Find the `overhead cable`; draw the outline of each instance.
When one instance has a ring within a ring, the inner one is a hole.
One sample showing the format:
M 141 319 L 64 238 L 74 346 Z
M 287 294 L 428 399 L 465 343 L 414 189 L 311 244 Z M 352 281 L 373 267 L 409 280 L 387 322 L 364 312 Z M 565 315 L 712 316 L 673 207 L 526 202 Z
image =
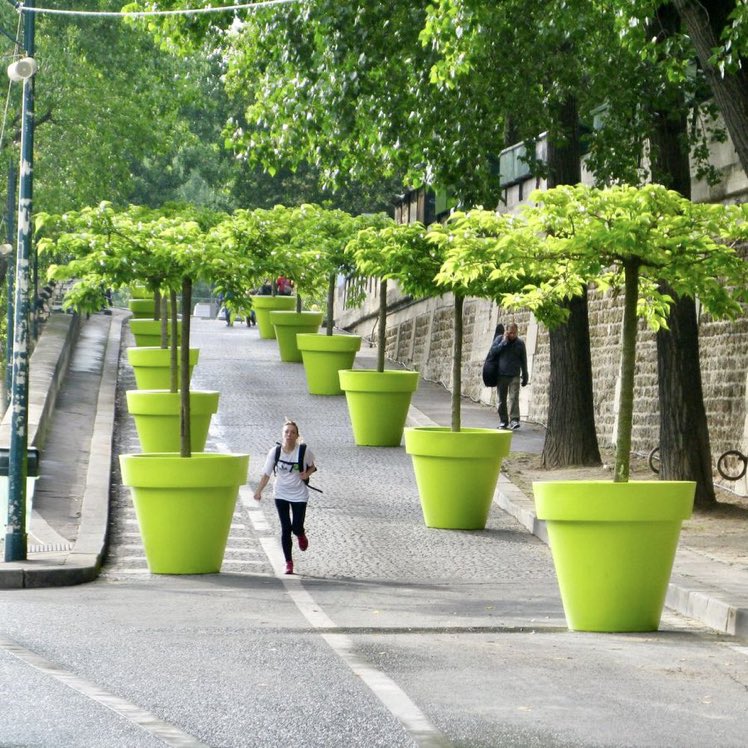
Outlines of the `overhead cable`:
M 237 4 L 228 6 L 209 7 L 186 9 L 135 11 L 130 12 L 124 11 L 85 11 L 70 9 L 56 9 L 36 7 L 25 7 L 22 2 L 17 5 L 18 13 L 32 13 L 42 15 L 57 15 L 81 17 L 112 17 L 131 18 L 157 16 L 195 15 L 199 14 L 216 13 L 230 11 L 249 10 L 271 6 L 295 3 L 300 0 L 262 0 L 258 2 Z

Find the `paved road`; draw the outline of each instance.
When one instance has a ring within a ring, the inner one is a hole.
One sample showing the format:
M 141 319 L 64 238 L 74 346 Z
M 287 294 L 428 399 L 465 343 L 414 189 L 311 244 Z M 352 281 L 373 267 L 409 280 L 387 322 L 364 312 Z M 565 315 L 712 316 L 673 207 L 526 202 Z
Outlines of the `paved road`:
M 250 482 L 240 493 L 223 574 L 200 577 L 153 577 L 147 570 L 126 491 L 114 491 L 111 553 L 100 580 L 80 587 L 0 591 L 0 745 L 47 746 L 367 746 L 743 746 L 748 725 L 748 651 L 739 640 L 710 633 L 688 620 L 668 614 L 661 632 L 644 635 L 573 634 L 566 631 L 548 548 L 496 507 L 484 532 L 435 531 L 424 528 L 408 457 L 399 449 L 356 448 L 351 441 L 344 399 L 306 395 L 302 366 L 280 363 L 274 341 L 260 341 L 254 329 L 195 319 L 194 343 L 202 350 L 193 385 L 222 391 L 220 407 L 209 442 L 212 448 L 250 452 Z M 271 494 L 258 507 L 251 496 L 266 450 L 277 440 L 284 415 L 296 419 L 319 460 L 314 482 L 325 492 L 312 498 L 308 516 L 309 551 L 296 554 L 297 577 L 283 577 Z M 138 447 L 129 417 L 119 413 L 115 451 Z M 132 386 L 131 373 L 122 365 L 121 384 Z

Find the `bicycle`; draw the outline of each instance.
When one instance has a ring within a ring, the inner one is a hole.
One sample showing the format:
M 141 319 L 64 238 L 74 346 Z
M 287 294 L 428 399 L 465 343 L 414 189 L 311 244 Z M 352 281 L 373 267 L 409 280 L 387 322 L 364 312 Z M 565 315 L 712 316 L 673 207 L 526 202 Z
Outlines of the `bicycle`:
M 737 481 L 744 477 L 748 469 L 748 457 L 738 450 L 728 450 L 718 457 L 716 467 L 718 472 L 723 479 L 730 481 Z M 660 470 L 660 466 L 659 447 L 655 447 L 648 453 L 648 463 L 650 468 L 655 474 L 659 474 Z

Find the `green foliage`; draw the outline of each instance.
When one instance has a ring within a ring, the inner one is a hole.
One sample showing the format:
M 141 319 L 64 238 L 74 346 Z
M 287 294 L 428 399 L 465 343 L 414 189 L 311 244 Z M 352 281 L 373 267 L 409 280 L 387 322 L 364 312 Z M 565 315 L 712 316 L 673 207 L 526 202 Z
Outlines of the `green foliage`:
M 443 260 L 441 249 L 437 243 L 428 241 L 425 227 L 421 223 L 399 224 L 392 222 L 381 228 L 370 228 L 360 231 L 356 237 L 349 242 L 346 251 L 352 258 L 359 273 L 364 276 L 396 281 L 404 292 L 419 298 L 441 295 L 445 291 L 436 284 L 435 279 Z
M 273 280 L 281 275 L 294 280 L 298 291 L 313 298 L 319 298 L 326 293 L 330 275 L 349 272 L 353 269 L 343 250 L 350 238 L 365 225 L 379 225 L 390 220 L 381 214 L 353 216 L 343 211 L 330 209 L 318 205 L 306 204 L 294 208 L 278 205 L 271 209 L 237 210 L 214 227 L 210 237 L 217 249 L 215 262 L 227 263 L 225 256 L 237 265 L 230 284 L 227 267 L 223 283 L 218 289 L 236 296 L 260 285 L 266 280 Z
M 34 204 L 51 213 L 98 203 L 102 198 L 121 205 L 130 198 L 135 187 L 134 174 L 146 159 L 160 159 L 164 154 L 197 142 L 185 113 L 189 106 L 201 101 L 201 78 L 195 74 L 197 66 L 159 52 L 147 34 L 127 27 L 121 20 L 112 18 L 74 18 L 40 15 L 36 19 L 36 58 L 40 64 L 35 83 L 35 125 Z M 17 142 L 20 126 L 20 86 L 12 86 L 6 137 Z M 18 15 L 7 4 L 0 21 L 7 30 L 16 28 Z M 12 143 L 3 143 L 5 157 L 0 162 L 4 184 L 8 160 L 18 158 Z M 95 0 L 87 4 L 90 9 L 113 10 L 120 7 L 111 0 Z
M 455 218 L 455 225 L 439 230 L 439 241 L 451 245 L 442 275 L 468 284 L 486 277 L 492 294 L 504 288 L 500 302 L 503 307 L 529 307 L 540 320 L 551 326 L 564 322 L 565 301 L 578 297 L 588 284 L 601 291 L 623 292 L 624 310 L 615 479 L 627 481 L 632 427 L 636 324 L 637 316 L 655 330 L 666 326 L 672 297 L 662 292 L 661 284 L 666 283 L 677 297 L 698 297 L 703 309 L 717 317 L 734 317 L 741 314 L 748 297 L 748 266 L 733 247 L 748 236 L 748 210 L 743 206 L 696 204 L 657 184 L 642 187 L 620 186 L 604 189 L 581 186 L 564 186 L 530 195 L 531 202 L 516 216 L 492 217 L 481 210 Z M 521 288 L 506 292 L 506 284 L 522 284 Z
M 698 297 L 704 309 L 718 317 L 739 315 L 748 277 L 745 263 L 734 250 L 734 244 L 745 232 L 742 207 L 694 203 L 657 184 L 639 188 L 624 186 L 602 189 L 577 186 L 532 193 L 531 199 L 536 205 L 526 208 L 512 230 L 497 240 L 506 248 L 517 248 L 528 273 L 548 276 L 543 284 L 534 286 L 522 293 L 504 296 L 502 304 L 529 306 L 551 324 L 558 321 L 541 304 L 557 305 L 578 295 L 581 287 L 589 283 L 601 290 L 623 291 L 626 267 L 637 266 L 640 278 L 637 311 L 653 330 L 666 326 L 668 309 L 672 299 L 658 289 L 663 280 L 680 297 Z
M 516 251 L 498 242 L 497 238 L 503 236 L 511 230 L 517 219 L 513 216 L 480 209 L 452 214 L 445 225 L 434 225 L 429 228 L 428 239 L 441 247 L 444 261 L 435 279 L 438 285 L 466 295 L 490 298 L 498 302 L 502 295 L 513 289 L 521 289 L 530 279 L 525 265 L 517 260 Z
M 52 252 L 66 264 L 51 267 L 50 276 L 55 279 L 77 279 L 64 304 L 89 311 L 93 302 L 103 289 L 120 287 L 140 281 L 151 291 L 180 290 L 184 278 L 205 278 L 212 281 L 219 277 L 222 265 L 210 254 L 206 234 L 219 216 L 187 206 L 166 206 L 159 211 L 135 205 L 118 211 L 108 202 L 95 206 L 57 216 L 39 214 L 36 221 L 38 248 L 41 253 Z

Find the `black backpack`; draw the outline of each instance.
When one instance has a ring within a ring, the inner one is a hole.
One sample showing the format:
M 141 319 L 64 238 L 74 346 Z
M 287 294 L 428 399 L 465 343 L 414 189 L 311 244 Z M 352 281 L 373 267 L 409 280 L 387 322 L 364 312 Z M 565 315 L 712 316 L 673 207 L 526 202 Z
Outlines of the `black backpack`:
M 482 370 L 482 376 L 483 384 L 487 387 L 496 387 L 498 383 L 498 366 L 499 362 L 498 347 L 494 342 L 491 347 L 484 362 Z
M 304 443 L 299 444 L 298 459 L 297 463 L 299 472 L 304 472 L 304 459 L 307 445 Z M 277 445 L 275 449 L 275 459 L 273 469 L 274 474 L 277 474 L 277 466 L 280 459 L 281 449 L 281 443 L 276 443 Z M 309 484 L 309 478 L 301 480 L 312 490 L 322 493 L 322 490 L 314 487 Z

